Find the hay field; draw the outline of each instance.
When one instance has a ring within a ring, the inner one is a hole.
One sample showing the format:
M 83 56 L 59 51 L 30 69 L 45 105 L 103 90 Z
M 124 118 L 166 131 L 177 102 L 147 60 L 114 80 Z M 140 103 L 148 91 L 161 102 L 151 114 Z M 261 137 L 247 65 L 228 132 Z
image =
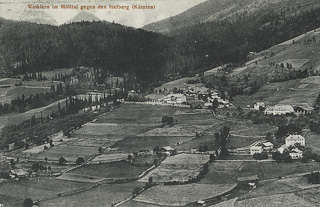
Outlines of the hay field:
M 125 160 L 128 158 L 128 154 L 126 153 L 114 153 L 112 154 L 103 154 L 96 157 L 91 161 L 94 162 L 112 162 L 116 161 Z
M 285 104 L 293 105 L 297 105 L 297 106 L 306 104 L 310 106 L 313 106 L 316 99 L 319 93 L 320 82 L 309 83 L 306 86 L 305 83 L 308 79 L 302 79 L 301 81 L 297 80 L 292 80 L 281 82 L 272 83 L 268 83 L 259 89 L 257 93 L 250 96 L 236 96 L 233 103 L 236 105 L 239 105 L 246 108 L 246 105 L 252 105 L 256 102 L 263 102 L 268 105 Z
M 86 159 L 98 153 L 98 148 L 94 147 L 78 146 L 73 145 L 64 143 L 64 144 L 59 145 L 52 148 L 48 150 L 31 156 L 30 159 L 43 160 L 47 157 L 49 161 L 58 161 L 62 155 L 65 159 L 66 159 L 67 163 L 75 163 L 75 162 L 78 157 L 82 157 Z
M 195 154 L 180 154 L 178 155 L 169 157 L 161 163 L 158 167 L 153 170 L 146 176 L 139 180 L 141 182 L 148 182 L 148 177 L 152 177 L 154 182 L 169 182 L 178 181 L 183 182 L 187 181 L 191 178 L 195 178 L 199 173 L 204 164 L 209 161 L 209 155 Z
M 50 197 L 56 196 L 60 193 L 64 193 L 72 191 L 81 189 L 87 187 L 92 186 L 92 184 L 63 181 L 54 179 L 41 178 L 31 179 L 27 180 L 25 179 L 17 181 L 13 181 L 2 183 L 0 185 L 0 199 L 4 197 L 9 197 L 13 200 L 3 200 L 5 206 L 16 207 L 20 207 L 25 198 L 31 198 L 34 200 Z
M 209 171 L 205 176 L 199 183 L 206 184 L 229 184 L 236 183 L 239 176 L 239 170 L 244 163 L 242 162 L 218 161 L 220 162 L 215 162 L 211 163 L 209 167 Z
M 90 206 L 99 207 L 105 206 L 109 207 L 111 204 L 120 202 L 129 198 L 132 194 L 134 188 L 143 186 L 141 183 L 133 182 L 132 183 L 120 184 L 104 184 L 83 192 L 67 196 L 59 197 L 61 198 L 56 198 L 40 202 L 40 207 L 47 207 L 56 206 L 63 207 L 61 206 L 76 207 L 86 207 Z
M 98 117 L 97 123 L 109 123 L 126 124 L 130 123 L 133 124 L 161 124 L 161 120 L 163 116 L 171 116 L 175 113 L 178 108 L 177 107 L 169 106 L 164 106 L 140 105 L 123 105 L 123 106 L 116 108 L 111 112 L 113 113 L 107 113 Z
M 206 130 L 211 128 L 211 126 L 203 125 L 191 125 L 193 126 L 187 125 L 181 125 L 177 124 L 179 125 L 175 125 L 172 127 L 156 128 L 152 130 L 146 132 L 142 134 L 136 135 L 140 137 L 149 136 L 175 136 L 194 137 L 196 133 L 197 132 L 202 132 Z
M 178 136 L 172 136 L 168 135 L 170 136 L 164 136 L 162 137 L 158 136 L 154 136 L 146 137 L 148 136 L 140 137 L 126 137 L 126 138 L 115 143 L 112 147 L 113 148 L 119 148 L 119 151 L 130 152 L 137 152 L 141 150 L 152 150 L 156 147 L 160 147 L 171 146 L 174 148 L 176 148 L 175 144 L 180 143 L 186 141 L 190 139 L 190 137 Z
M 95 177 L 100 177 L 112 179 L 136 178 L 149 167 L 143 166 L 139 166 L 133 165 L 128 162 L 124 161 L 119 161 L 121 162 L 116 162 L 101 164 L 87 164 L 80 167 L 74 169 L 69 172 L 68 173 L 72 174 L 90 176 Z
M 185 185 L 163 186 L 160 185 L 153 187 L 147 190 L 133 200 L 135 201 L 154 204 L 174 206 L 180 206 L 185 205 L 192 202 L 205 199 L 212 198 L 225 193 L 233 189 L 237 184 L 232 184 L 226 185 L 228 184 L 219 185 L 197 184 L 189 184 Z
M 312 203 L 310 203 L 292 193 L 288 194 L 282 194 L 278 195 L 266 196 L 239 201 L 235 202 L 235 207 L 263 207 L 277 207 L 281 206 L 300 207 L 312 207 L 316 206 Z

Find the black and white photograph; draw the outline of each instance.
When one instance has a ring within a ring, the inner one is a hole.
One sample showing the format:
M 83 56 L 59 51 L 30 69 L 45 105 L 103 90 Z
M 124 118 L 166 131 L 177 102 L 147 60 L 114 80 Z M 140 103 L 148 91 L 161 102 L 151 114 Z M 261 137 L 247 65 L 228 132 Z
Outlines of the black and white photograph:
M 0 0 L 0 207 L 315 207 L 320 206 L 320 0 Z

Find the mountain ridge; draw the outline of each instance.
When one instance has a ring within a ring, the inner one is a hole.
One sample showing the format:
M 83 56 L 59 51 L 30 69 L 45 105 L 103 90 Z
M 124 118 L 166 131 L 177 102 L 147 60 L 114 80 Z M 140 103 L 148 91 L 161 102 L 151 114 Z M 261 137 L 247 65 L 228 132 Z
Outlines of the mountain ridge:
M 85 11 L 81 11 L 72 18 L 64 23 L 65 24 L 67 24 L 79 22 L 94 22 L 101 21 L 97 16 L 89 12 Z
M 162 20 L 152 23 L 147 25 L 141 28 L 146 30 L 165 34 L 169 34 L 174 31 L 181 29 L 208 22 L 225 20 L 227 19 L 231 21 L 238 18 L 242 14 L 251 14 L 267 8 L 275 12 L 284 13 L 289 16 L 316 7 L 320 7 L 320 2 L 313 0 L 285 0 L 281 1 L 277 0 L 271 0 L 267 1 L 261 0 L 206 0 L 208 1 L 199 4 L 175 16 Z

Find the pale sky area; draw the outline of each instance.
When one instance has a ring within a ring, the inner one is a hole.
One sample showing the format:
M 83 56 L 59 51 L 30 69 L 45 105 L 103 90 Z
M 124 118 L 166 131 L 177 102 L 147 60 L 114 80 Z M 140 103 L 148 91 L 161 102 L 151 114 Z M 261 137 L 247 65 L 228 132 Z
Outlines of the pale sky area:
M 31 9 L 34 11 L 40 11 L 38 16 L 44 16 L 43 10 L 45 12 L 54 18 L 58 24 L 62 24 L 74 17 L 77 13 L 81 12 L 80 5 L 94 6 L 97 8 L 85 11 L 87 11 L 94 14 L 102 20 L 119 23 L 128 26 L 139 28 L 150 23 L 164 19 L 179 14 L 188 9 L 198 4 L 207 1 L 205 0 L 0 0 L 0 16 L 8 19 L 19 20 L 23 20 L 25 11 L 31 10 L 27 6 L 28 4 L 41 5 L 49 5 L 50 9 Z M 134 4 L 143 5 L 155 5 L 155 10 L 135 10 L 131 8 L 129 10 L 117 9 L 97 9 L 98 5 L 108 6 L 111 5 L 122 5 L 120 6 L 128 5 L 130 6 Z M 79 5 L 79 9 L 61 9 L 60 4 Z M 52 9 L 52 4 L 59 6 L 59 9 Z

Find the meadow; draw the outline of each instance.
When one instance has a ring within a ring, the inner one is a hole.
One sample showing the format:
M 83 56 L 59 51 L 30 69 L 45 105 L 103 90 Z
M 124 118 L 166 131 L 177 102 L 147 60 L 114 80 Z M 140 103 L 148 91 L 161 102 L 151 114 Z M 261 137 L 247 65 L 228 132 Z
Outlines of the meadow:
M 40 207 L 63 206 L 73 207 L 102 206 L 111 206 L 111 204 L 117 203 L 127 199 L 131 196 L 134 188 L 143 186 L 143 184 L 136 182 L 120 184 L 103 184 L 89 190 L 79 193 L 52 199 L 40 202 Z
M 121 161 L 117 162 L 114 162 L 102 164 L 87 164 L 75 169 L 70 171 L 71 174 L 86 175 L 96 177 L 101 177 L 113 179 L 137 178 L 143 171 L 147 170 L 148 167 L 144 166 L 138 166 L 134 165 L 129 162 L 125 161 Z
M 195 154 L 180 154 L 175 156 L 171 156 L 164 160 L 158 167 L 153 170 L 146 176 L 139 180 L 141 182 L 148 182 L 148 177 L 152 177 L 154 182 L 171 182 L 175 181 L 184 182 L 188 181 L 191 178 L 195 178 L 199 173 L 204 164 L 209 161 L 209 155 Z
M 6 182 L 0 184 L 0 199 L 4 198 L 3 202 L 5 206 L 16 207 L 20 207 L 25 198 L 32 198 L 33 200 L 42 199 L 53 197 L 57 196 L 60 193 L 65 193 L 70 192 L 81 189 L 91 186 L 91 184 L 65 181 L 58 180 L 54 179 L 40 178 L 33 179 L 23 180 Z
M 174 206 L 182 206 L 192 202 L 196 202 L 196 201 L 205 199 L 212 198 L 225 193 L 233 189 L 237 185 L 233 184 L 214 185 L 202 184 L 187 184 L 185 185 L 175 185 L 171 186 L 161 185 L 150 188 L 134 199 L 134 201 L 138 201 L 146 203 L 165 205 Z

